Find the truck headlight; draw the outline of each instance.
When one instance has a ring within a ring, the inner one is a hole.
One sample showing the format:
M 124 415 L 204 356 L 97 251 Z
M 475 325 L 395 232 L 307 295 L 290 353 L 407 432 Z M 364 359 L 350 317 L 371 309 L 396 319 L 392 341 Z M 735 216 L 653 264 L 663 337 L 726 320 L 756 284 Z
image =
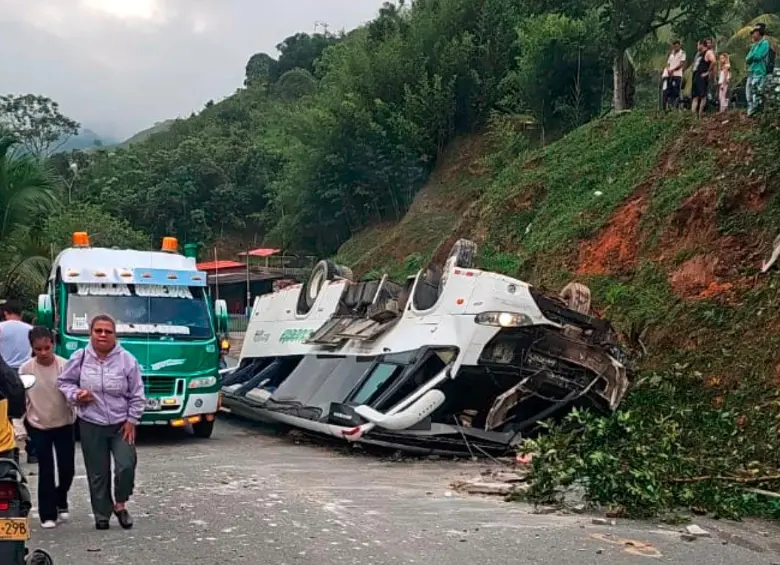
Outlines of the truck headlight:
M 507 328 L 527 326 L 532 325 L 532 321 L 530 317 L 525 314 L 509 312 L 485 312 L 476 315 L 475 320 L 476 324 Z
M 206 388 L 216 385 L 217 381 L 216 377 L 212 376 L 206 377 L 201 377 L 190 380 L 188 387 L 189 389 Z

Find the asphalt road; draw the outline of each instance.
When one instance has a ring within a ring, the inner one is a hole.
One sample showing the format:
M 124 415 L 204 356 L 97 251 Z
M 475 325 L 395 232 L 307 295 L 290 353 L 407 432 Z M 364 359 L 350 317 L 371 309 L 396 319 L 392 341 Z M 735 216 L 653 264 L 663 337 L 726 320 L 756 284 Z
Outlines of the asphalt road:
M 713 534 L 711 538 L 683 541 L 677 528 L 619 520 L 616 526 L 594 526 L 589 515 L 534 514 L 530 506 L 453 493 L 448 487 L 452 480 L 478 474 L 484 464 L 437 461 L 395 462 L 295 441 L 233 419 L 221 419 L 212 440 L 199 440 L 182 433 L 167 433 L 162 437 L 141 436 L 139 443 L 140 460 L 137 492 L 131 507 L 137 521 L 133 531 L 121 531 L 114 521 L 110 532 L 95 532 L 89 512 L 86 481 L 80 461 L 71 499 L 72 520 L 54 530 L 41 531 L 36 520 L 32 546 L 49 549 L 58 565 L 223 565 L 344 565 L 348 564 L 375 565 L 410 563 L 437 565 L 483 565 L 530 564 L 605 565 L 652 562 L 693 565 L 780 564 L 780 538 L 778 530 L 762 524 L 696 522 Z

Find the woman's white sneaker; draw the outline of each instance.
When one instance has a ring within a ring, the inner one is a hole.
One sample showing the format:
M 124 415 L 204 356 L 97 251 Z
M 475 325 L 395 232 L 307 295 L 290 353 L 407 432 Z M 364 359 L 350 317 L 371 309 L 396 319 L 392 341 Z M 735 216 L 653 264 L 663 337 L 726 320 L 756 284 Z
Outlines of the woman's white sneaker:
M 70 513 L 67 511 L 60 511 L 59 514 L 59 520 L 64 521 L 68 521 L 70 518 Z
M 51 529 L 56 528 L 57 524 L 55 521 L 54 521 L 48 520 L 50 521 L 46 521 L 42 522 L 42 528 L 45 529 Z

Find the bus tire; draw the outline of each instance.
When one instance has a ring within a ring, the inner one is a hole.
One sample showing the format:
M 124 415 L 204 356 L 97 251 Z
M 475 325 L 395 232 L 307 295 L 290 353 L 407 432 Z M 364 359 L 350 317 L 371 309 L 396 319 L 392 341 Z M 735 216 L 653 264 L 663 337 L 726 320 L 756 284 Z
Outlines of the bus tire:
M 199 438 L 206 439 L 210 438 L 213 433 L 215 422 L 215 420 L 208 420 L 204 419 L 199 422 L 192 425 L 193 431 L 194 436 Z
M 314 267 L 308 280 L 301 290 L 303 299 L 299 305 L 304 310 L 300 313 L 306 313 L 311 310 L 318 296 L 326 282 L 336 279 L 337 273 L 337 268 L 336 264 L 329 260 L 322 260 Z

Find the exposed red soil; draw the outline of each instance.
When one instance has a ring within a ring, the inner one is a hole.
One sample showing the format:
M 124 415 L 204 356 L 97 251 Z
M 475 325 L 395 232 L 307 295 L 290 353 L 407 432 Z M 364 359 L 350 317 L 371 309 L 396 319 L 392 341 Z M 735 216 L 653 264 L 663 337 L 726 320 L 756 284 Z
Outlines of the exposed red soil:
M 676 156 L 679 150 L 679 146 L 684 140 L 680 139 L 662 155 L 657 167 L 651 172 L 647 179 L 636 188 L 632 197 L 622 206 L 613 213 L 606 225 L 594 238 L 580 242 L 576 271 L 578 275 L 622 274 L 632 271 L 636 264 L 641 244 L 640 222 L 648 206 L 648 194 L 658 179 L 673 173 L 678 167 Z
M 733 209 L 761 210 L 769 199 L 765 177 L 754 173 L 745 178 L 743 166 L 752 162 L 753 151 L 749 143 L 734 139 L 733 131 L 751 126 L 743 116 L 736 114 L 724 119 L 720 117 L 704 120 L 683 136 L 662 156 L 658 165 L 627 202 L 613 213 L 606 225 L 594 238 L 580 243 L 576 272 L 581 275 L 622 274 L 630 273 L 636 266 L 643 240 L 640 223 L 648 204 L 648 193 L 658 179 L 673 173 L 678 167 L 675 157 L 682 144 L 694 139 L 718 151 L 718 161 L 728 164 L 715 181 L 732 187 L 725 205 Z M 760 260 L 760 242 L 728 235 L 724 236 L 718 232 L 718 190 L 716 186 L 704 186 L 687 199 L 671 217 L 651 258 L 667 265 L 670 286 L 677 295 L 686 299 L 721 299 L 728 302 L 735 301 L 740 293 L 753 284 L 753 280 L 740 274 Z M 693 254 L 680 265 L 673 264 L 682 253 Z
M 698 190 L 684 202 L 672 215 L 658 245 L 658 259 L 662 261 L 673 257 L 682 250 L 698 248 L 714 241 L 717 237 L 717 217 L 716 213 L 717 197 L 716 188 L 707 186 Z
M 675 293 L 684 297 L 709 298 L 733 289 L 734 285 L 730 283 L 718 281 L 717 272 L 720 260 L 716 255 L 698 255 L 686 261 L 677 269 L 670 274 L 669 278 L 670 286 Z
M 636 263 L 639 249 L 640 237 L 640 221 L 647 207 L 646 195 L 642 194 L 634 197 L 613 213 L 611 218 L 595 239 L 584 241 L 580 244 L 577 271 L 577 275 L 586 275 L 617 274 L 632 270 Z
M 658 246 L 657 260 L 663 262 L 671 261 L 680 253 L 688 251 L 697 253 L 670 272 L 669 279 L 671 288 L 679 296 L 686 299 L 721 299 L 727 302 L 733 302 L 740 292 L 751 286 L 752 280 L 740 274 L 761 259 L 757 241 L 749 241 L 730 235 L 719 235 L 717 228 L 717 190 L 713 187 L 703 187 L 686 200 L 671 218 Z

